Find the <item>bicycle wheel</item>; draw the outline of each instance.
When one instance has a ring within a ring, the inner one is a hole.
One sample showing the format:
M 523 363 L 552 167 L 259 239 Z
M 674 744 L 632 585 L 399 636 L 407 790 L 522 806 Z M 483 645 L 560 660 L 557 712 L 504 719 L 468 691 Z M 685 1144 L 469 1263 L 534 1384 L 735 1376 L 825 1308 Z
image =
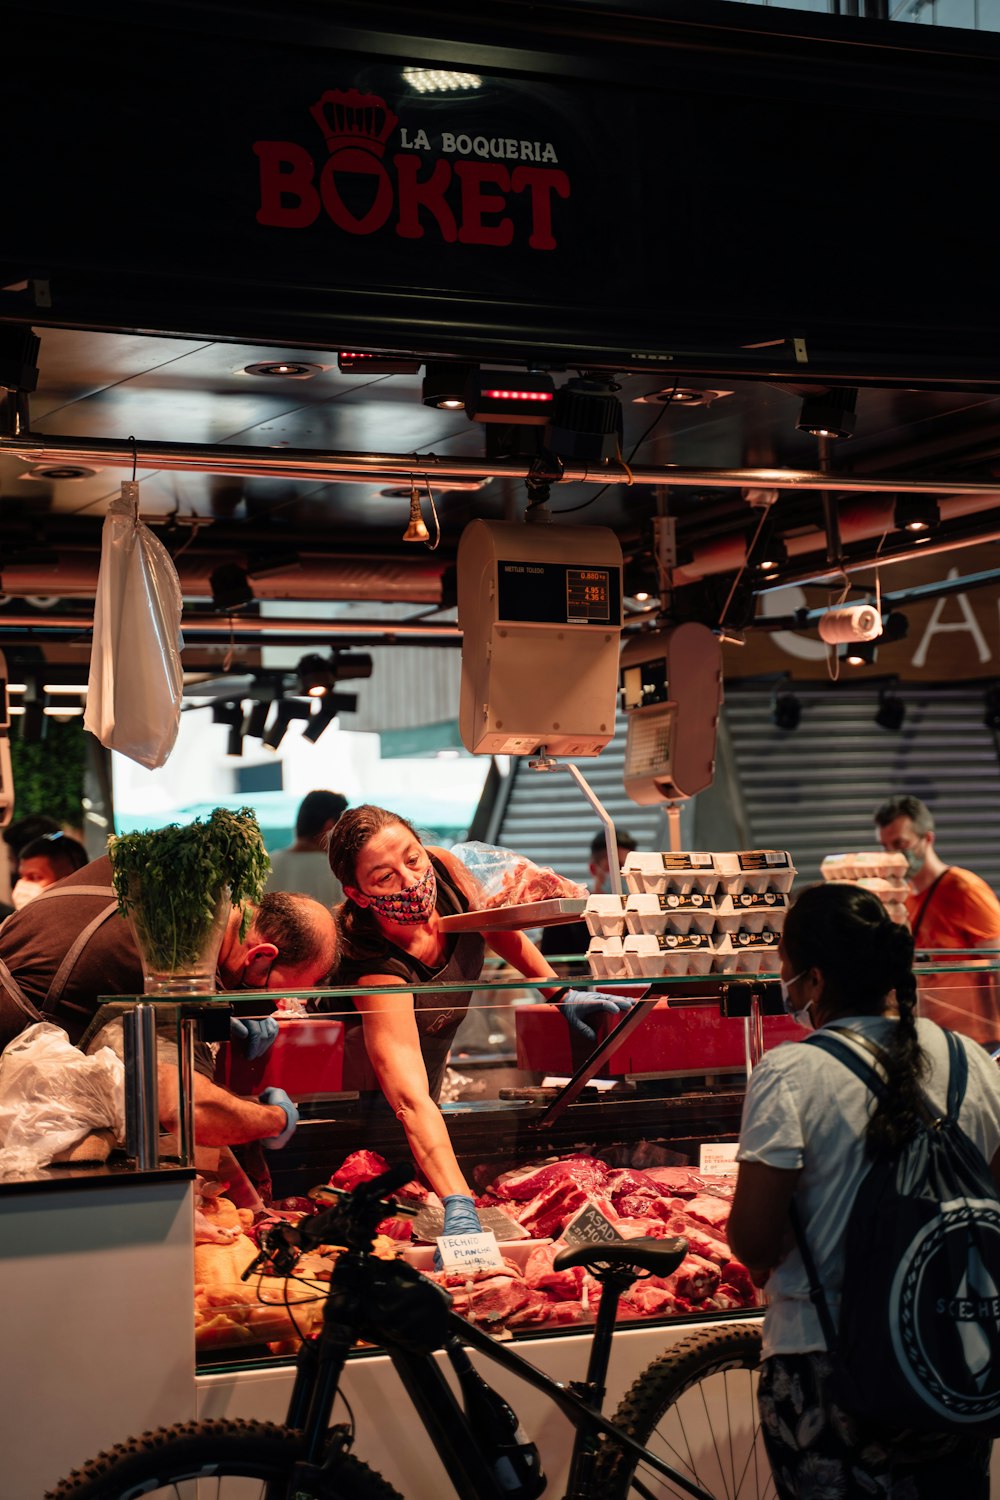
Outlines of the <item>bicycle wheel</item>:
M 739 1324 L 707 1329 L 680 1340 L 638 1377 L 613 1416 L 614 1422 L 663 1461 L 718 1500 L 773 1500 L 776 1493 L 762 1439 L 756 1401 L 757 1367 L 760 1358 L 761 1336 L 758 1328 Z M 609 1445 L 600 1453 L 596 1490 L 604 1500 L 621 1500 L 641 1493 L 662 1500 L 691 1500 L 686 1491 L 641 1462 Z
M 142 1500 L 285 1500 L 287 1481 L 294 1463 L 302 1456 L 299 1434 L 271 1423 L 236 1420 L 209 1420 L 181 1424 L 142 1435 L 99 1455 L 59 1483 L 45 1500 Z M 315 1500 L 402 1500 L 395 1488 L 351 1454 L 344 1454 L 316 1491 Z

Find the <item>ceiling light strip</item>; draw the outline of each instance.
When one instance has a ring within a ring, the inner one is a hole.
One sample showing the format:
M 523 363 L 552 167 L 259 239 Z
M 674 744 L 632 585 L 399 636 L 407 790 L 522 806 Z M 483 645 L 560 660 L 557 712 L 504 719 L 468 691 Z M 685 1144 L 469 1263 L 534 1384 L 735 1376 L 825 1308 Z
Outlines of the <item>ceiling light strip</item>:
M 68 438 L 23 437 L 0 439 L 0 454 L 7 450 L 31 462 L 78 462 L 92 465 L 178 471 L 323 482 L 378 483 L 403 477 L 434 483 L 436 479 L 511 477 L 526 478 L 529 474 L 552 481 L 615 484 L 660 484 L 700 488 L 766 487 L 783 490 L 836 490 L 842 493 L 893 493 L 988 496 L 1000 503 L 1000 489 L 995 482 L 924 480 L 886 476 L 878 478 L 779 468 L 684 468 L 671 465 L 627 468 L 616 463 L 564 464 L 550 474 L 539 474 L 537 462 L 438 458 L 434 455 L 401 455 L 291 450 L 270 451 L 255 448 L 188 444 L 130 443 L 107 440 L 80 441 Z

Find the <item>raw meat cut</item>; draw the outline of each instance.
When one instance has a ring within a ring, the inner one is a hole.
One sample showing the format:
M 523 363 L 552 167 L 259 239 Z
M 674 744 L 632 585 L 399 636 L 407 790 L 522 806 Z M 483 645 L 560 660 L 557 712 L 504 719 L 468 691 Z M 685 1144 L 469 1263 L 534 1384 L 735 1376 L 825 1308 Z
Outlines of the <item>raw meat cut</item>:
M 573 1182 L 587 1189 L 603 1189 L 609 1173 L 607 1166 L 596 1158 L 582 1154 L 561 1158 L 551 1158 L 501 1174 L 489 1184 L 489 1191 L 501 1200 L 525 1202 L 551 1189 Z

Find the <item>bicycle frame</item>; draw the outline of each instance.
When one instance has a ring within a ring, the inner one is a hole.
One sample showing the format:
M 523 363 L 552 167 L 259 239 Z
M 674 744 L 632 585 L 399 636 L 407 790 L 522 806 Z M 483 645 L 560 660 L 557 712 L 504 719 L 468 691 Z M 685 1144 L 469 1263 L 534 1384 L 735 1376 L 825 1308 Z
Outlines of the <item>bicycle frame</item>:
M 619 1294 L 629 1280 L 611 1275 L 604 1287 L 591 1346 L 586 1381 L 569 1386 L 557 1382 L 472 1323 L 450 1310 L 446 1313 L 446 1337 L 452 1335 L 551 1400 L 576 1428 L 566 1500 L 593 1500 L 592 1471 L 599 1433 L 605 1434 L 697 1500 L 712 1500 L 711 1496 L 618 1429 L 601 1411 Z M 447 1473 L 458 1500 L 507 1500 L 477 1446 L 462 1408 L 432 1352 L 414 1352 L 394 1340 L 391 1328 L 379 1329 L 382 1344 Z M 338 1279 L 335 1269 L 320 1336 L 302 1346 L 285 1424 L 305 1434 L 305 1460 L 295 1476 L 301 1480 L 322 1469 L 332 1410 L 347 1357 L 358 1336 L 349 1312 L 333 1310 L 333 1291 Z

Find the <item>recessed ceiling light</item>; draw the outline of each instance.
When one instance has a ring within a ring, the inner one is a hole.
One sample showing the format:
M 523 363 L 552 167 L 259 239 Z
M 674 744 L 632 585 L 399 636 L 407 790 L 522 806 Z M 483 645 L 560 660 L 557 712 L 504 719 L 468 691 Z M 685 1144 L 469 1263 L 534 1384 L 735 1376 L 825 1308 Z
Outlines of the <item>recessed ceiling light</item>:
M 323 365 L 293 361 L 275 361 L 273 362 L 261 362 L 245 367 L 244 373 L 257 376 L 288 379 L 308 379 L 323 371 Z
M 634 398 L 634 404 L 661 404 L 690 407 L 711 405 L 716 400 L 733 395 L 732 391 L 713 389 L 704 389 L 669 386 Z
M 19 477 L 26 480 L 69 481 L 92 477 L 97 473 L 96 469 L 80 465 L 64 464 L 43 464 L 33 466 L 28 470 L 22 473 Z

